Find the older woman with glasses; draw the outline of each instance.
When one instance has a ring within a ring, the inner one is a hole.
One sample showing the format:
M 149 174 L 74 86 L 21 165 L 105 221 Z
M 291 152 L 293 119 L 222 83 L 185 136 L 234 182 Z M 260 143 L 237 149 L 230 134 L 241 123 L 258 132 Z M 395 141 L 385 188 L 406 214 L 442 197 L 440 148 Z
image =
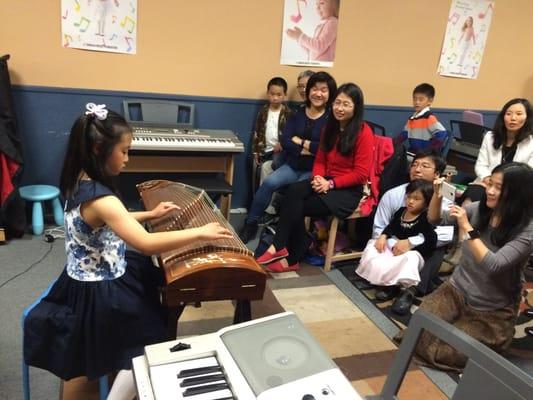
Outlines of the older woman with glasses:
M 306 89 L 307 83 L 309 79 L 315 72 L 311 70 L 305 70 L 298 74 L 297 81 L 297 89 L 298 93 L 303 101 L 302 106 L 305 106 L 306 98 Z

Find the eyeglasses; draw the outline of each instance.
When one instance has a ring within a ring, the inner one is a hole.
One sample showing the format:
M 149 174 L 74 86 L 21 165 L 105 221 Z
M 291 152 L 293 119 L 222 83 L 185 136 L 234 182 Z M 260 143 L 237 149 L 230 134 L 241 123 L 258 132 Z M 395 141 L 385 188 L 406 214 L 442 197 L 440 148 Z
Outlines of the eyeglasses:
M 348 102 L 344 102 L 336 100 L 336 101 L 333 102 L 333 107 L 337 108 L 341 108 L 349 110 L 354 108 L 354 104 Z
M 297 88 L 300 89 L 305 89 L 306 87 L 306 85 L 297 85 Z
M 436 167 L 427 163 L 418 163 L 414 162 L 416 163 L 412 163 L 410 167 L 411 168 L 415 169 L 420 167 L 422 169 L 435 169 Z

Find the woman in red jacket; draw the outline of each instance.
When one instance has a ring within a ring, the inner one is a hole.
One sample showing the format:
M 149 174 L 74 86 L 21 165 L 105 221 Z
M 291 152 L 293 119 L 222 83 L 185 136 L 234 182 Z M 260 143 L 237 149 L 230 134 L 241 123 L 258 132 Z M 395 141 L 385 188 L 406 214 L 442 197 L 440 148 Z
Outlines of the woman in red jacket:
M 266 269 L 272 272 L 294 271 L 299 268 L 298 262 L 303 258 L 310 244 L 310 240 L 305 231 L 304 216 L 319 217 L 334 215 L 342 219 L 350 215 L 357 206 L 362 196 L 362 185 L 368 181 L 372 161 L 373 143 L 373 135 L 369 126 L 363 121 L 364 103 L 362 90 L 352 82 L 339 86 L 332 107 L 334 118 L 329 118 L 321 137 L 320 145 L 313 166 L 312 179 L 289 185 L 281 210 L 279 223 L 273 243 L 257 260 L 260 264 L 268 264 Z

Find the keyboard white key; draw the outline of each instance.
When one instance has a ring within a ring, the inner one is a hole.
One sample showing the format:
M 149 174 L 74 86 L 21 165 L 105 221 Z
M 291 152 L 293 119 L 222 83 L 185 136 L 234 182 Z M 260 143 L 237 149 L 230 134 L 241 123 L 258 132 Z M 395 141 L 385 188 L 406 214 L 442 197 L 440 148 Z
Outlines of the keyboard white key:
M 234 142 L 228 139 L 206 139 L 202 138 L 198 139 L 192 138 L 176 138 L 149 136 L 139 136 L 133 138 L 131 148 L 133 150 L 176 150 L 196 148 L 201 149 L 233 149 L 237 146 Z
M 199 131 L 201 130 L 186 131 L 168 128 L 156 128 L 152 129 L 148 127 L 142 128 L 134 128 L 131 150 L 176 151 L 217 151 L 240 152 L 244 151 L 244 144 L 238 140 L 234 133 L 228 130 L 211 130 Z

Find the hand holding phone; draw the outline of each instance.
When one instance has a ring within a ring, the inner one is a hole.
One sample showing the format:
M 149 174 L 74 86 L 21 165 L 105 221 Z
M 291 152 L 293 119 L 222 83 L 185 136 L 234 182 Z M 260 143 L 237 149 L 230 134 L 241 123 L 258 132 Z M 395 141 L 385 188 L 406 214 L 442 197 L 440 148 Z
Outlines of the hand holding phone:
M 456 188 L 455 186 L 445 181 L 442 181 L 440 189 L 440 194 L 451 202 L 455 202 L 455 198 Z

